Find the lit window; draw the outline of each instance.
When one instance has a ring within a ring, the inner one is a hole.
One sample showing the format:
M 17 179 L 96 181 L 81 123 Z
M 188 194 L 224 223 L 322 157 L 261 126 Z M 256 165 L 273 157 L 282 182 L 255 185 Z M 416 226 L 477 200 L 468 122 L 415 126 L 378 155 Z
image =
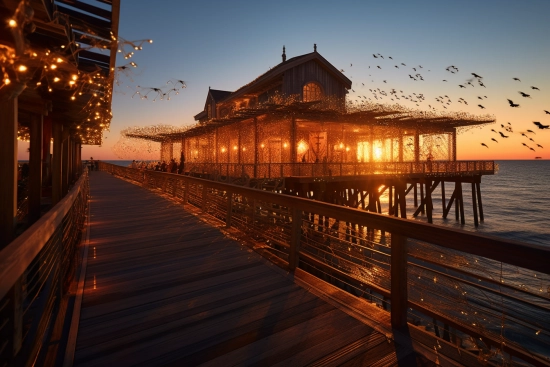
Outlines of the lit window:
M 321 88 L 318 84 L 311 82 L 304 85 L 303 90 L 303 102 L 307 102 L 320 100 L 322 98 L 323 94 Z

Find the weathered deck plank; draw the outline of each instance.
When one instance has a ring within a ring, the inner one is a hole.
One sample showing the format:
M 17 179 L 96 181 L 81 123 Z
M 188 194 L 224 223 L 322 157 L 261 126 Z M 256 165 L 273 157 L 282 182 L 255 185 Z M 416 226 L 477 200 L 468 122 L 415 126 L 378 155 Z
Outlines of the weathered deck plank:
M 181 207 L 146 190 L 101 172 L 92 172 L 91 177 L 91 226 L 87 272 L 74 365 L 81 366 L 233 365 L 303 365 L 317 363 L 324 365 L 354 364 L 387 360 L 392 365 L 396 360 L 396 345 L 384 335 L 297 285 L 290 276 L 245 246 L 224 236 L 219 230 L 200 221 Z

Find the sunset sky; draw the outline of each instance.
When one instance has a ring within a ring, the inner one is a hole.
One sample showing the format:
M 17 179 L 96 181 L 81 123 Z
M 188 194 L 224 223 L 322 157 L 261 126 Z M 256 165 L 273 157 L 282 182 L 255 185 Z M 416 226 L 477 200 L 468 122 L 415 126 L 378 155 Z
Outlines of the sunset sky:
M 461 133 L 458 138 L 458 159 L 532 159 L 537 156 L 550 159 L 550 129 L 539 130 L 532 121 L 550 124 L 550 94 L 550 0 L 483 0 L 366 1 L 362 0 L 316 1 L 228 1 L 122 0 L 119 35 L 127 40 L 154 39 L 153 44 L 148 44 L 131 59 L 139 66 L 130 73 L 119 75 L 112 106 L 114 117 L 101 147 L 83 147 L 83 159 L 92 156 L 97 159 L 133 159 L 114 155 L 112 148 L 125 127 L 165 124 L 181 127 L 195 123 L 193 116 L 202 110 L 209 88 L 234 91 L 281 62 L 282 46 L 286 45 L 287 58 L 311 52 L 316 42 L 319 53 L 351 79 L 353 85 L 348 98 L 355 100 L 359 94 L 376 101 L 369 89 L 389 91 L 393 88 L 407 96 L 422 93 L 426 99 L 417 105 L 402 98 L 398 101 L 382 98 L 381 103 L 399 103 L 424 111 L 433 107 L 444 110 L 435 97 L 447 95 L 451 102 L 447 110 L 494 115 L 497 123 Z M 165 82 L 176 79 L 184 80 L 188 86 L 169 100 L 131 98 L 138 87 L 172 88 Z M 490 130 L 503 131 L 501 125 L 509 122 L 514 130 L 506 140 Z M 472 73 L 480 75 L 485 88 L 474 79 L 471 86 L 466 84 Z M 445 69 L 453 64 L 459 71 L 453 74 Z M 519 104 L 519 108 L 510 108 L 507 98 Z M 420 72 L 424 81 L 410 79 Z M 127 60 L 117 59 L 117 66 L 127 64 Z M 535 152 L 528 150 L 522 143 L 537 148 Z M 372 54 L 382 54 L 384 59 L 374 58 Z M 520 96 L 520 91 L 529 94 L 529 98 Z M 458 103 L 459 98 L 466 100 L 469 104 Z M 533 142 L 522 136 L 523 131 Z M 526 133 L 529 128 L 537 134 Z

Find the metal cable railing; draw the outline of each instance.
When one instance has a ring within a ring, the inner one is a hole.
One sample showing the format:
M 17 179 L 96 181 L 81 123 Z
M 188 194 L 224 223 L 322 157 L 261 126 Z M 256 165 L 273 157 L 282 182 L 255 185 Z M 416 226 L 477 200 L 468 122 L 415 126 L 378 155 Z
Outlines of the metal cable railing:
M 0 366 L 21 365 L 30 365 L 40 351 L 59 310 L 62 299 L 67 293 L 78 264 L 78 249 L 87 213 L 89 187 L 87 174 L 84 173 L 63 200 L 54 207 L 0 252 Z

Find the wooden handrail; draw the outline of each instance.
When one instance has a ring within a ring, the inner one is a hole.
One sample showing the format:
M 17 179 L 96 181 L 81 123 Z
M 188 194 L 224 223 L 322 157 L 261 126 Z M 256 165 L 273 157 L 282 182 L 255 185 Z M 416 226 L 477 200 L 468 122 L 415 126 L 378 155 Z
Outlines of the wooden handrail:
M 256 189 L 188 176 L 147 170 L 142 172 L 144 179 L 148 176 L 161 178 L 167 177 L 223 191 L 230 191 L 234 194 L 243 195 L 259 200 L 273 203 L 291 208 L 296 207 L 303 211 L 315 213 L 364 226 L 371 226 L 380 230 L 431 243 L 446 248 L 456 250 L 483 257 L 546 274 L 550 274 L 548 263 L 550 256 L 550 248 L 543 246 L 505 239 L 494 236 L 486 235 L 409 220 L 323 202 Z M 131 174 L 137 170 L 120 166 L 116 166 L 111 169 L 124 170 Z
M 61 224 L 66 214 L 68 213 L 87 180 L 87 173 L 83 173 L 79 179 L 64 198 L 6 247 L 0 251 L 0 300 L 4 297 L 13 285 L 25 271 L 51 237 L 55 231 Z

